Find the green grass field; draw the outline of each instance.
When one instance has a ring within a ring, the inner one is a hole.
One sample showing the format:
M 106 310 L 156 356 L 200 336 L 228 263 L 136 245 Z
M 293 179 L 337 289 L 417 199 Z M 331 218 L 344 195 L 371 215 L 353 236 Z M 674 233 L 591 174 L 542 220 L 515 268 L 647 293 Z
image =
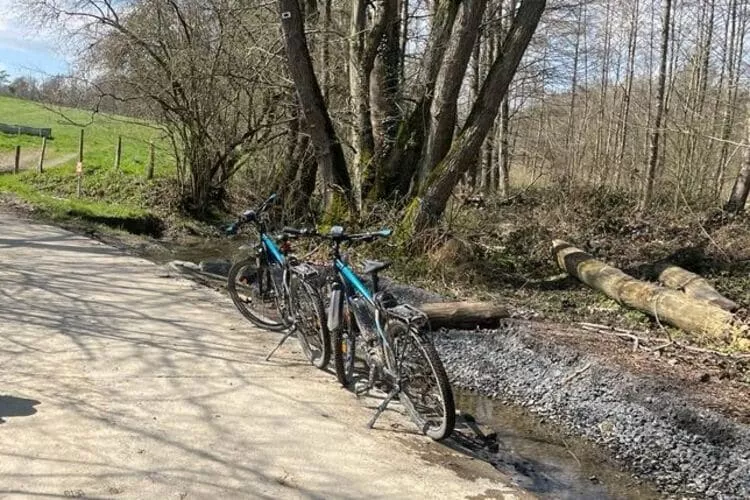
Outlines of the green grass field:
M 46 107 L 38 103 L 0 95 L 0 123 L 52 128 L 53 139 L 48 141 L 44 173 L 36 173 L 41 147 L 41 138 L 23 135 L 0 134 L 0 192 L 11 193 L 41 209 L 54 218 L 85 217 L 142 217 L 149 214 L 143 199 L 151 183 L 144 180 L 149 156 L 149 142 L 153 140 L 155 147 L 155 175 L 157 179 L 174 175 L 174 161 L 162 130 L 144 122 L 140 123 L 132 119 L 60 107 Z M 82 196 L 77 196 L 75 166 L 77 162 L 80 129 L 84 129 L 84 170 Z M 16 175 L 9 172 L 13 164 L 14 150 L 17 145 L 21 145 L 21 159 L 22 171 Z M 122 150 L 120 170 L 114 168 L 115 150 L 118 136 L 122 137 Z

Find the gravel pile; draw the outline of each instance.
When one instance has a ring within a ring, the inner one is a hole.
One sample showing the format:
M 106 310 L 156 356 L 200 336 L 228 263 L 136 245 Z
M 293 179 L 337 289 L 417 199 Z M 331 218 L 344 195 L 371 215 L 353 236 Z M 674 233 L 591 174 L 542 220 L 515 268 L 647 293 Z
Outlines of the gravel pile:
M 631 467 L 636 474 L 657 484 L 664 492 L 677 495 L 694 495 L 725 500 L 750 498 L 750 426 L 736 423 L 712 411 L 696 407 L 680 396 L 678 389 L 645 377 L 638 377 L 577 350 L 545 341 L 521 324 L 509 320 L 500 329 L 469 332 L 454 330 L 435 334 L 434 341 L 452 381 L 455 385 L 484 395 L 524 406 L 529 410 L 609 449 L 615 458 Z M 439 297 L 415 288 L 391 285 L 390 290 L 414 304 L 437 301 Z

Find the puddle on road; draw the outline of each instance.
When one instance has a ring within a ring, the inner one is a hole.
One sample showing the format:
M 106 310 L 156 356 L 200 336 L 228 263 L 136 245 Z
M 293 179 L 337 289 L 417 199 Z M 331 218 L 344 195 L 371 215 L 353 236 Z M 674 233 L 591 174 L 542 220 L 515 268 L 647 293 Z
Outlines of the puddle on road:
M 157 245 L 154 245 L 135 251 L 141 256 L 158 264 L 164 264 L 174 260 L 187 261 L 197 263 L 203 260 L 212 259 L 231 259 L 251 250 L 241 250 L 242 245 L 253 245 L 250 239 L 228 239 L 197 239 L 188 244 L 184 243 L 161 242 Z
M 611 462 L 604 452 L 583 440 L 564 436 L 556 425 L 545 422 L 539 417 L 515 406 L 509 405 L 465 391 L 455 389 L 456 406 L 462 416 L 457 423 L 457 432 L 445 445 L 459 452 L 488 463 L 518 486 L 540 498 L 580 500 L 607 499 L 655 499 L 663 497 L 651 485 L 640 482 Z

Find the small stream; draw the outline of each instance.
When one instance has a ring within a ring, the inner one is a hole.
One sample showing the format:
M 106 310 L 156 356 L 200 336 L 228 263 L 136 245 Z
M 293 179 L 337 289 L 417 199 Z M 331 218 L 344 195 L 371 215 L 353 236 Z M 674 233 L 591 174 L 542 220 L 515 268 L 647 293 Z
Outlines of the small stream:
M 663 497 L 653 487 L 634 479 L 632 475 L 613 464 L 604 452 L 588 442 L 565 435 L 556 424 L 550 423 L 518 406 L 507 404 L 454 387 L 454 395 L 457 408 L 463 416 L 462 421 L 475 419 L 477 425 L 464 422 L 459 427 L 460 433 L 450 446 L 489 463 L 512 479 L 517 485 L 541 498 L 580 500 L 607 499 L 655 499 Z M 480 433 L 495 439 L 487 439 L 477 435 L 477 427 Z
M 444 444 L 454 450 L 490 464 L 520 487 L 541 498 L 578 500 L 609 499 L 654 499 L 662 497 L 655 488 L 639 481 L 612 462 L 605 452 L 587 441 L 567 436 L 557 426 L 517 406 L 508 404 L 454 387 L 457 411 L 462 415 L 458 420 L 457 432 Z M 162 244 L 141 249 L 141 256 L 158 263 L 180 260 L 196 262 L 203 260 L 232 258 L 244 251 L 239 248 L 247 241 L 236 239 L 221 240 L 201 240 L 189 245 Z

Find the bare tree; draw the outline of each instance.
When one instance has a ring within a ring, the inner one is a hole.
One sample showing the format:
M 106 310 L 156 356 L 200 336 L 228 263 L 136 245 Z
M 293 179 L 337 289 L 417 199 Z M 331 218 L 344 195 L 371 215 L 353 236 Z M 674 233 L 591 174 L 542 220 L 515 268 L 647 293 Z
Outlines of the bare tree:
M 654 120 L 653 130 L 651 134 L 649 150 L 649 156 L 641 201 L 639 207 L 643 211 L 647 210 L 651 203 L 653 195 L 654 183 L 658 164 L 659 152 L 659 142 L 663 132 L 661 129 L 665 106 L 665 95 L 666 85 L 667 63 L 669 48 L 669 35 L 671 26 L 670 21 L 671 14 L 672 0 L 663 0 L 662 5 L 662 24 L 660 58 L 660 67 L 658 76 L 657 91 L 656 95 L 657 103 L 657 107 Z
M 153 117 L 165 126 L 175 148 L 180 183 L 184 189 L 185 208 L 203 214 L 213 203 L 222 203 L 229 179 L 242 167 L 249 155 L 275 133 L 275 127 L 285 119 L 279 115 L 277 85 L 267 76 L 280 68 L 273 66 L 277 59 L 262 56 L 265 31 L 249 32 L 241 21 L 251 16 L 261 16 L 261 12 L 238 1 L 218 0 L 206 3 L 195 0 L 170 1 L 140 0 L 124 4 L 113 0 L 28 0 L 29 6 L 46 20 L 67 29 L 70 36 L 79 40 L 84 48 L 81 58 L 98 77 L 89 83 L 101 93 L 121 102 L 145 101 L 154 110 Z M 258 51 L 242 49 L 254 45 Z

